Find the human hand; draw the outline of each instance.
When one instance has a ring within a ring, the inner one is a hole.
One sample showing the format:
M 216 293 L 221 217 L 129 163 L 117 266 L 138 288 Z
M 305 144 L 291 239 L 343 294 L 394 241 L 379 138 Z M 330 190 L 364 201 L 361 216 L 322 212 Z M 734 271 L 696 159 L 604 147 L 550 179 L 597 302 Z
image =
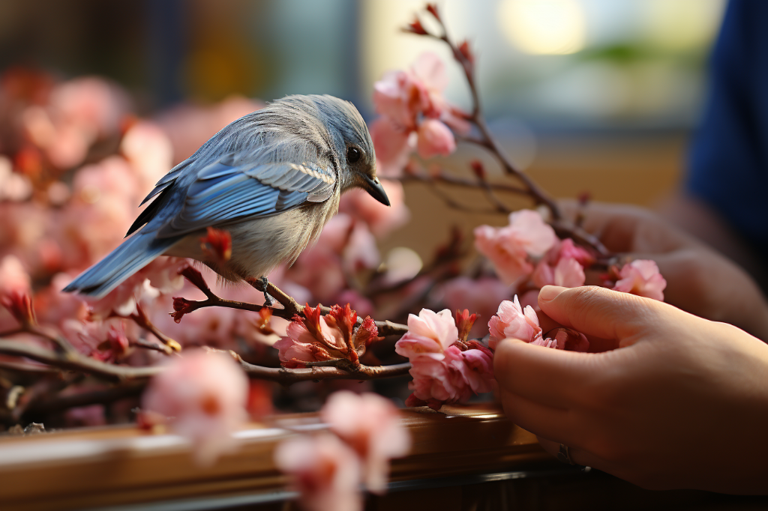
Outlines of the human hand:
M 591 203 L 582 211 L 573 200 L 561 202 L 565 215 L 573 218 L 578 210 L 584 213 L 584 229 L 596 236 L 611 252 L 628 255 L 634 259 L 651 259 L 655 261 L 667 282 L 665 301 L 693 314 L 715 321 L 722 321 L 735 325 L 768 342 L 768 303 L 757 285 L 747 273 L 728 259 L 673 226 L 667 221 L 642 208 L 626 205 Z
M 505 412 L 516 424 L 538 435 L 542 445 L 549 453 L 556 454 L 561 443 L 569 447 L 573 462 L 597 468 L 644 487 L 656 489 L 694 488 L 733 493 L 758 493 L 767 491 L 768 423 L 768 345 L 732 326 L 701 319 L 658 301 L 596 287 L 566 288 L 544 286 L 538 298 L 542 311 L 560 325 L 576 329 L 592 339 L 597 338 L 614 349 L 600 353 L 580 353 L 549 349 L 515 340 L 505 340 L 498 344 L 493 363 Z

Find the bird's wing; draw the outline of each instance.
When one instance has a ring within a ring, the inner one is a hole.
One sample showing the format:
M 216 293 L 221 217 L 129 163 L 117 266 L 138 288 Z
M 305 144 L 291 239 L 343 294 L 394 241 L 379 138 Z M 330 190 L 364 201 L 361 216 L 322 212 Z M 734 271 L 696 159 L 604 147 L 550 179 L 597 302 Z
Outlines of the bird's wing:
M 186 190 L 186 195 L 178 212 L 159 229 L 156 237 L 161 238 L 183 235 L 214 225 L 228 222 L 243 217 L 264 217 L 297 207 L 306 202 L 323 202 L 333 195 L 336 185 L 336 176 L 333 168 L 310 163 L 275 162 L 252 164 L 227 164 L 220 160 L 202 168 Z

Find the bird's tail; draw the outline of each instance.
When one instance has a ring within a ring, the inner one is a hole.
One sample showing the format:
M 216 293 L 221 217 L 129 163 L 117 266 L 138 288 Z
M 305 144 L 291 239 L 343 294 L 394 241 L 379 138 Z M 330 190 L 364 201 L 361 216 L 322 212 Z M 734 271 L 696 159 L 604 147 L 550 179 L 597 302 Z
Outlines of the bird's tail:
M 81 274 L 62 290 L 66 292 L 77 292 L 97 298 L 103 297 L 132 275 L 141 269 L 163 253 L 179 240 L 175 238 L 165 239 L 154 239 L 154 233 L 144 234 L 140 232 L 125 241 L 113 251 L 96 264 Z

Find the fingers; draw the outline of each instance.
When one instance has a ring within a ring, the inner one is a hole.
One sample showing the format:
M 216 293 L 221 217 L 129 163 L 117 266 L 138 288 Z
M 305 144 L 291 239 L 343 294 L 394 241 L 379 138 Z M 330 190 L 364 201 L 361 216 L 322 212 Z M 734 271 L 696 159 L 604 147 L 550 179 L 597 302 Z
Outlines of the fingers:
M 538 295 L 539 305 L 543 312 L 553 320 L 567 327 L 573 328 L 589 337 L 596 337 L 609 340 L 627 340 L 653 326 L 654 316 L 658 314 L 659 302 L 626 293 L 616 292 L 603 288 L 588 286 L 569 289 L 556 286 L 545 286 Z
M 501 390 L 501 398 L 505 414 L 517 425 L 536 434 L 542 447 L 553 456 L 557 457 L 561 443 L 569 447 L 570 458 L 575 464 L 604 469 L 610 468 L 610 464 L 605 460 L 589 451 L 586 447 L 585 442 L 593 431 L 587 430 L 590 426 L 576 418 L 577 414 L 561 409 L 544 406 L 520 396 Z
M 494 374 L 501 388 L 506 391 L 544 406 L 567 410 L 580 400 L 580 396 L 590 385 L 602 366 L 602 358 L 609 354 L 592 354 L 569 352 L 528 344 L 518 340 L 505 340 L 498 344 L 494 356 Z
M 571 419 L 567 410 L 541 404 L 501 388 L 500 394 L 504 412 L 514 423 L 527 430 L 553 438 L 560 438 L 560 431 L 567 431 L 571 426 Z

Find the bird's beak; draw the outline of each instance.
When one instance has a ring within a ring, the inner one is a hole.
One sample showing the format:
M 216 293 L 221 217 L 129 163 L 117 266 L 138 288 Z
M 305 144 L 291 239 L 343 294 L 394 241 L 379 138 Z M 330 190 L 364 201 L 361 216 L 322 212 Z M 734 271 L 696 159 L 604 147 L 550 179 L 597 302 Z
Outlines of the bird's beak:
M 381 183 L 377 177 L 372 177 L 364 175 L 364 179 L 363 188 L 375 199 L 386 206 L 390 206 L 390 202 L 384 189 Z

